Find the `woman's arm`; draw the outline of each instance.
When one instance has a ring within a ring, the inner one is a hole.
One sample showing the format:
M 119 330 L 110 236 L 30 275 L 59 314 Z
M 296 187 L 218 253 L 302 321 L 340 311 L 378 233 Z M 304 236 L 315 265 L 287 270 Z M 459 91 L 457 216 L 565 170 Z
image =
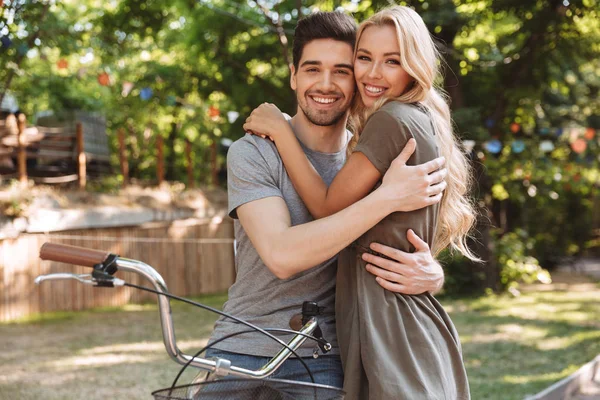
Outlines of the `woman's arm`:
M 244 129 L 254 134 L 269 136 L 275 143 L 279 152 L 288 174 L 296 190 L 312 215 L 317 219 L 329 216 L 345 208 L 366 196 L 381 178 L 381 174 L 361 152 L 353 154 L 328 188 L 319 174 L 308 159 L 290 126 L 276 106 L 269 104 L 264 104 L 255 109 L 246 122 Z
M 317 171 L 309 161 L 287 121 L 277 107 L 271 104 L 265 103 L 254 110 L 244 125 L 244 129 L 254 134 L 269 136 L 275 143 L 294 187 L 306 205 L 310 213 L 317 219 L 326 217 L 336 213 L 367 196 L 383 175 L 362 151 L 353 153 L 328 188 Z M 433 175 L 428 175 L 436 170 L 428 169 L 427 174 L 402 175 L 406 185 L 406 195 L 401 201 L 404 206 L 401 211 L 410 211 L 424 207 L 431 204 L 429 196 L 438 195 L 440 187 L 431 188 L 444 179 L 445 172 L 439 171 Z M 407 153 L 406 160 L 413 153 L 416 147 L 415 139 L 409 138 L 401 153 Z M 409 170 L 396 169 L 404 173 Z M 383 134 L 394 134 L 385 131 Z M 392 175 L 395 168 L 391 167 Z M 436 165 L 431 162 L 426 164 Z

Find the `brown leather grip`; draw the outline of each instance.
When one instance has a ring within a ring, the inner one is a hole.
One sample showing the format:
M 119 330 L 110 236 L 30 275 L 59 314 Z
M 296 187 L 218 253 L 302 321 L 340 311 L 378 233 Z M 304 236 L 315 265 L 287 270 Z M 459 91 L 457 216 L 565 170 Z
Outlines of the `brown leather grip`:
M 43 244 L 40 250 L 40 258 L 43 260 L 48 260 L 67 263 L 81 266 L 92 267 L 97 264 L 102 263 L 107 259 L 110 254 L 109 252 L 74 246 L 59 244 L 55 244 L 47 242 Z

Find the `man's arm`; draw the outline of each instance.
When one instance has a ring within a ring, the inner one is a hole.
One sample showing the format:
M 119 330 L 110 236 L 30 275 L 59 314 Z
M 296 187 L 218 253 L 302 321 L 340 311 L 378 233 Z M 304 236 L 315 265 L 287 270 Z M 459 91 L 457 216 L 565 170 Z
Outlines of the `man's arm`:
M 440 291 L 444 283 L 444 272 L 441 266 L 432 256 L 428 244 L 419 238 L 413 231 L 409 230 L 406 237 L 415 247 L 415 252 L 411 253 L 404 252 L 378 243 L 372 243 L 370 247 L 375 251 L 395 260 L 394 261 L 365 252 L 362 257 L 367 263 L 366 269 L 376 277 L 377 282 L 384 288 L 391 291 L 404 294 L 420 294 L 426 292 L 434 294 Z
M 237 214 L 244 229 L 267 267 L 280 279 L 286 279 L 298 273 L 311 268 L 334 256 L 353 241 L 393 211 L 393 203 L 385 191 L 378 190 L 353 205 L 331 216 L 297 226 L 292 226 L 288 209 L 283 199 L 279 197 L 269 197 L 244 204 L 237 209 Z

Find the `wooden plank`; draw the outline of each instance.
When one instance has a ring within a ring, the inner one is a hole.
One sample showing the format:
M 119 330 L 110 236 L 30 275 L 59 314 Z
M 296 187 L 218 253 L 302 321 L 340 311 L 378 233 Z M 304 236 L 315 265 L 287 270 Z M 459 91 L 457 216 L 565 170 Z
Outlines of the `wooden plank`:
M 157 153 L 157 180 L 159 187 L 164 180 L 164 143 L 162 135 L 158 134 L 156 139 Z
M 126 154 L 125 141 L 125 132 L 123 128 L 119 128 L 118 131 L 119 158 L 120 162 L 121 171 L 123 178 L 123 184 L 122 182 L 123 187 L 127 186 L 129 179 L 129 167 Z
M 26 122 L 24 114 L 19 114 L 18 121 L 18 139 L 17 162 L 17 166 L 19 177 L 19 181 L 22 187 L 27 185 L 27 175 L 26 156 L 26 152 L 24 143 L 23 134 L 26 128 Z
M 84 152 L 84 136 L 83 127 L 81 123 L 77 123 L 77 141 L 76 146 L 77 150 L 78 172 L 78 185 L 80 190 L 85 190 L 87 178 L 86 169 L 87 160 L 86 162 L 86 156 Z
M 0 240 L 0 321 L 8 321 L 37 312 L 79 310 L 102 306 L 121 305 L 130 302 L 154 301 L 156 296 L 127 288 L 105 289 L 81 285 L 74 281 L 47 282 L 40 286 L 34 286 L 33 279 L 38 275 L 57 272 L 90 273 L 88 268 L 38 260 L 38 250 L 42 243 L 48 241 L 105 250 L 145 262 L 153 267 L 165 278 L 168 288 L 174 293 L 187 296 L 223 291 L 231 284 L 234 270 L 231 243 L 200 243 L 192 240 L 197 238 L 226 237 L 233 233 L 231 221 L 227 220 L 219 223 L 199 220 L 187 220 L 183 222 L 149 224 L 143 227 L 116 228 L 62 232 L 54 235 L 26 234 L 17 239 Z M 127 279 L 136 284 L 147 284 L 137 275 L 127 273 Z M 58 238 L 67 234 L 72 238 Z M 16 257 L 7 257 L 13 254 L 21 255 Z

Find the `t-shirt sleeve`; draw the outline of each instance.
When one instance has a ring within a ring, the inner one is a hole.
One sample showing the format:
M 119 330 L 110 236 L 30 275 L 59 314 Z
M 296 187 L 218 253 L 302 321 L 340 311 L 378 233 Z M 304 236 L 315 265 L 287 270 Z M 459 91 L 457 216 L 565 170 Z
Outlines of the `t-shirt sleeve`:
M 413 137 L 406 125 L 393 116 L 386 112 L 381 110 L 374 113 L 368 120 L 360 136 L 354 151 L 363 153 L 383 176 L 391 164 L 391 163 L 400 153 L 410 138 Z
M 237 208 L 243 204 L 264 198 L 271 197 L 283 197 L 281 190 L 277 185 L 274 172 L 270 168 L 268 163 L 256 145 L 252 140 L 239 140 L 232 145 L 229 150 L 227 156 L 227 160 L 228 204 L 228 212 L 230 217 L 237 219 Z

